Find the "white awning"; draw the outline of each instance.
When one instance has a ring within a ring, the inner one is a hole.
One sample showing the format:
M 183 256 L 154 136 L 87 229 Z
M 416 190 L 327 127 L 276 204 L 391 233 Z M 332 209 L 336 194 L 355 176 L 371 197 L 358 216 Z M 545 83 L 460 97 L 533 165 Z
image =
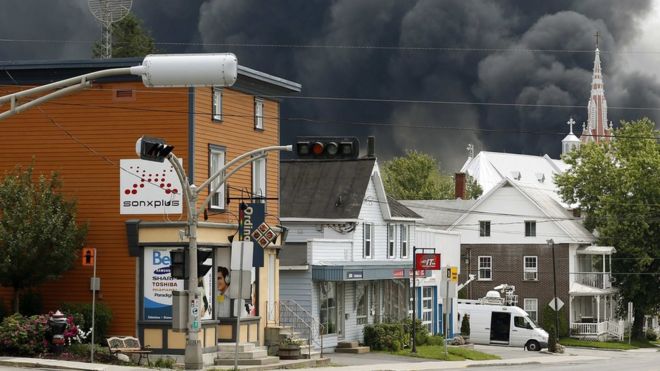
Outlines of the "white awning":
M 596 288 L 578 283 L 573 281 L 570 285 L 569 295 L 574 296 L 588 296 L 609 295 L 614 293 L 618 290 L 614 289 L 602 289 Z
M 591 246 L 587 246 L 578 248 L 577 253 L 577 254 L 600 255 L 610 255 L 616 253 L 616 249 L 612 246 L 597 246 L 593 245 Z

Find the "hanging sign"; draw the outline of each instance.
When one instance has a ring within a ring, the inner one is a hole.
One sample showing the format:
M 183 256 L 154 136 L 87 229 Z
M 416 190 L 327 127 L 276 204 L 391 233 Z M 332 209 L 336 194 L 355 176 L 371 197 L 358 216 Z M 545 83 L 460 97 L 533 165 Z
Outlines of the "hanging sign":
M 415 255 L 415 269 L 420 270 L 439 270 L 441 262 L 441 254 L 428 254 L 420 253 Z
M 264 204 L 258 203 L 241 203 L 239 206 L 239 239 L 242 241 L 254 241 L 252 234 L 260 225 L 264 224 L 265 216 L 265 211 Z M 258 243 L 254 244 L 252 267 L 264 267 L 264 252 L 263 247 Z

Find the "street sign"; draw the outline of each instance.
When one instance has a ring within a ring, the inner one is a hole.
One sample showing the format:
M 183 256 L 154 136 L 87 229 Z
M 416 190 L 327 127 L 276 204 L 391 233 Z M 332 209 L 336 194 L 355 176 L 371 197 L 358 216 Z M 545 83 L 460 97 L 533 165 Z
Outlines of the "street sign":
M 564 304 L 562 300 L 559 298 L 557 297 L 554 299 L 550 301 L 549 305 L 552 309 L 556 311 L 560 310 L 563 306 Z M 557 309 L 555 309 L 555 300 L 556 298 L 557 304 Z
M 86 247 L 82 249 L 82 265 L 85 266 L 93 266 L 94 264 L 94 258 L 95 248 Z
M 451 276 L 451 282 L 458 282 L 458 267 L 453 266 L 450 268 Z
M 442 267 L 440 266 L 441 262 L 441 254 L 428 254 L 420 253 L 415 255 L 415 270 L 438 270 Z

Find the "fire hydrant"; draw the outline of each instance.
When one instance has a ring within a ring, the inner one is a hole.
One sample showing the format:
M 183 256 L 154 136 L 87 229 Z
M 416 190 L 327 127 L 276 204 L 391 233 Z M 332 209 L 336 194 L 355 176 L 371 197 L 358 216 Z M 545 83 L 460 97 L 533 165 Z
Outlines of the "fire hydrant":
M 48 323 L 50 330 L 49 332 L 50 334 L 51 351 L 55 353 L 61 353 L 65 344 L 64 332 L 65 332 L 67 325 L 67 319 L 65 315 L 58 310 L 49 317 Z

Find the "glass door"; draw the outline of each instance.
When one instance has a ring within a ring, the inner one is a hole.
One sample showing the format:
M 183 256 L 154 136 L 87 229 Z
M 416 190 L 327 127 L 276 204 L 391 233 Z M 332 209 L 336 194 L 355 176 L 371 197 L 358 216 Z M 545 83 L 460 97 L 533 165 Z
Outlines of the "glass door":
M 345 313 L 345 303 L 344 299 L 345 295 L 344 288 L 344 283 L 338 283 L 337 286 L 337 331 L 338 339 L 344 339 Z

